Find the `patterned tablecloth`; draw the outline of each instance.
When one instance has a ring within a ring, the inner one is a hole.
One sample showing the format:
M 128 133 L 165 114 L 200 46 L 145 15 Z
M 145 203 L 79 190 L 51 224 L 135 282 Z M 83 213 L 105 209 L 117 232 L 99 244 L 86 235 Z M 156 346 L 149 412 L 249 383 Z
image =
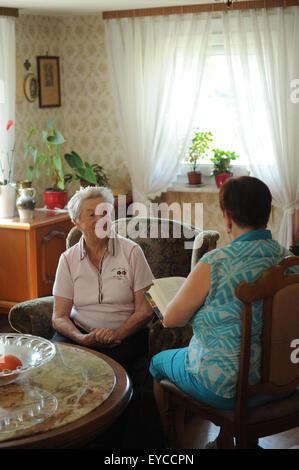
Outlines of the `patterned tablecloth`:
M 115 375 L 113 369 L 105 361 L 91 353 L 78 348 L 61 345 L 56 345 L 56 355 L 51 361 L 38 368 L 33 370 L 22 376 L 14 383 L 0 387 L 0 441 L 19 438 L 47 431 L 62 426 L 80 418 L 99 406 L 109 397 L 115 386 Z

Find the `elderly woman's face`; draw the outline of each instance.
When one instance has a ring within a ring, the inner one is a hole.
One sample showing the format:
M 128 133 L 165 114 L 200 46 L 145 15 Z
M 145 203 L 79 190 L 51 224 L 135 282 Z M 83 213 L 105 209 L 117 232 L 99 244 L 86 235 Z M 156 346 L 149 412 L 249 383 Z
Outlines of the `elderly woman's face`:
M 80 218 L 76 223 L 79 229 L 83 232 L 86 237 L 92 237 L 99 236 L 97 228 L 97 234 L 95 230 L 97 223 L 101 219 L 105 217 L 102 231 L 105 236 L 105 229 L 107 229 L 107 220 L 109 217 L 109 205 L 104 199 L 100 198 L 85 199 L 82 204 Z

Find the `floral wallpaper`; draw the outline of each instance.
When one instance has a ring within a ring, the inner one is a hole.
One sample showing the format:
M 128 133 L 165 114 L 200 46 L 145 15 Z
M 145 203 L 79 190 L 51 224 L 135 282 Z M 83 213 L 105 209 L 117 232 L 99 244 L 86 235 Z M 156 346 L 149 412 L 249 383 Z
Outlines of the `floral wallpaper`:
M 28 73 L 37 73 L 36 55 L 60 56 L 61 107 L 49 108 L 39 108 L 38 97 L 33 103 L 24 98 L 23 102 L 16 104 L 16 123 L 18 127 L 27 130 L 33 125 L 40 129 L 44 129 L 49 119 L 56 116 L 54 128 L 60 131 L 67 141 L 62 147 L 62 153 L 74 150 L 86 161 L 100 164 L 107 170 L 111 187 L 128 193 L 131 187 L 130 180 L 123 157 L 122 143 L 119 137 L 118 125 L 110 86 L 104 38 L 104 23 L 100 15 L 61 17 L 51 17 L 31 15 L 21 15 L 16 20 L 16 54 L 21 57 L 23 64 L 27 58 L 32 66 L 27 72 L 23 65 L 23 80 Z M 14 181 L 25 179 L 28 166 L 30 162 L 29 155 L 24 163 L 23 156 L 23 144 L 25 135 L 17 129 L 14 171 Z M 43 171 L 38 180 L 34 177 L 33 186 L 38 190 L 37 207 L 44 207 L 42 191 L 51 184 Z M 78 186 L 77 181 L 67 186 L 70 196 Z M 34 137 L 31 144 L 38 144 Z

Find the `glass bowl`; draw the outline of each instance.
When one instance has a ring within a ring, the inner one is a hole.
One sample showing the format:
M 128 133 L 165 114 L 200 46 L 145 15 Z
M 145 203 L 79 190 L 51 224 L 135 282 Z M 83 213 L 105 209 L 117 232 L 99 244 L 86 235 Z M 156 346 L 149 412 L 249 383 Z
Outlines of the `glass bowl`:
M 10 355 L 14 355 L 22 362 L 22 366 L 18 366 L 15 370 L 9 370 L 7 369 L 0 371 L 0 386 L 11 383 L 18 379 L 20 375 L 24 374 L 34 368 L 41 366 L 53 358 L 56 353 L 56 347 L 52 342 L 43 338 L 31 335 L 10 333 L 2 333 L 0 336 L 0 364 L 1 362 L 1 356 Z

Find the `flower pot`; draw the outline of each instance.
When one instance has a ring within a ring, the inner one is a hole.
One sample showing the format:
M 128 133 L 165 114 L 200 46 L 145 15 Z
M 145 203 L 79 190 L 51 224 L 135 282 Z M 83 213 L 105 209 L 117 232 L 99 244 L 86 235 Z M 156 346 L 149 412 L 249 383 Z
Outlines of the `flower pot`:
M 0 185 L 0 218 L 10 218 L 14 217 L 15 207 L 15 202 L 16 188 L 14 183 L 10 183 L 6 185 Z
M 44 196 L 45 203 L 47 208 L 50 209 L 55 210 L 53 209 L 58 208 L 62 209 L 66 206 L 67 202 L 67 198 L 68 192 L 67 190 L 56 190 L 56 191 L 49 189 L 48 189 L 43 192 Z
M 221 187 L 224 182 L 228 179 L 233 176 L 233 173 L 231 172 L 227 173 L 220 173 L 215 175 L 215 179 L 216 185 L 218 188 Z
M 83 179 L 80 179 L 80 186 L 84 188 L 88 186 L 90 186 L 94 187 L 96 185 L 94 184 L 89 182 Z
M 200 171 L 192 171 L 194 172 L 189 172 L 187 173 L 188 179 L 188 181 L 190 185 L 195 184 L 201 184 L 202 174 Z

